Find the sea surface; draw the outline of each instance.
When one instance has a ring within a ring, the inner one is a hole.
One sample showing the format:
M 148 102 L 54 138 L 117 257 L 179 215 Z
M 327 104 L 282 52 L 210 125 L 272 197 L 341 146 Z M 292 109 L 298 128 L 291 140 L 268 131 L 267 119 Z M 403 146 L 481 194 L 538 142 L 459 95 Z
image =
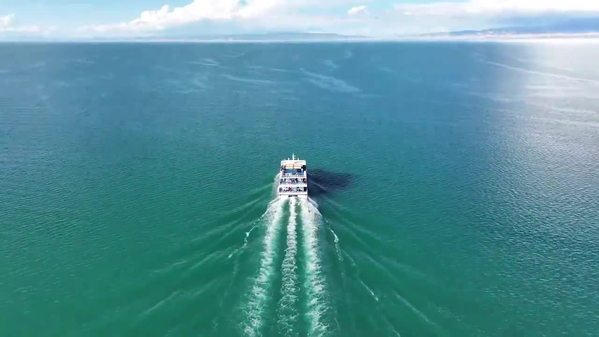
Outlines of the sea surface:
M 599 326 L 599 42 L 428 43 L 178 43 L 0 44 L 0 336 L 199 336 L 397 336 L 597 336 Z M 308 161 L 311 200 L 277 199 L 273 190 L 279 161 L 294 154 Z

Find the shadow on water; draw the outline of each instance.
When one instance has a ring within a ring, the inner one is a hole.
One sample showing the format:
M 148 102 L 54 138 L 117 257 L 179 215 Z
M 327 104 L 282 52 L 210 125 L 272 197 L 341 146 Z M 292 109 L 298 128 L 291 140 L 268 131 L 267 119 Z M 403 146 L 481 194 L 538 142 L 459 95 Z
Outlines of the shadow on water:
M 330 194 L 343 190 L 349 187 L 357 176 L 347 173 L 330 171 L 322 169 L 310 169 L 308 174 L 309 180 L 308 180 L 310 195 L 315 196 Z

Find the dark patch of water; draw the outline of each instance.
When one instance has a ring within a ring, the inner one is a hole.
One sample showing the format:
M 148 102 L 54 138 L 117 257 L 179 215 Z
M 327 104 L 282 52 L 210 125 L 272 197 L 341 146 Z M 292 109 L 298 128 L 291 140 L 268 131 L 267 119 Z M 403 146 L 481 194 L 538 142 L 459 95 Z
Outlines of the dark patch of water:
M 348 188 L 355 180 L 356 176 L 352 174 L 341 172 L 336 172 L 323 169 L 310 169 L 308 175 L 309 179 L 308 181 L 309 195 L 316 196 L 334 193 Z

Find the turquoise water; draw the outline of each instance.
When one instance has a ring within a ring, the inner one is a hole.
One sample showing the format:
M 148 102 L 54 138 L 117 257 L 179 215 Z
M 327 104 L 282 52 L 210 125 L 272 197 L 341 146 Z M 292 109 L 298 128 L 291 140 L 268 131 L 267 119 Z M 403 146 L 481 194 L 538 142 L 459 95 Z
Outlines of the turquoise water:
M 590 43 L 404 43 L 221 44 L 0 44 L 0 336 L 591 336 L 599 330 L 599 72 L 599 45 Z M 311 201 L 274 200 L 273 185 L 279 161 L 294 152 L 309 161 Z

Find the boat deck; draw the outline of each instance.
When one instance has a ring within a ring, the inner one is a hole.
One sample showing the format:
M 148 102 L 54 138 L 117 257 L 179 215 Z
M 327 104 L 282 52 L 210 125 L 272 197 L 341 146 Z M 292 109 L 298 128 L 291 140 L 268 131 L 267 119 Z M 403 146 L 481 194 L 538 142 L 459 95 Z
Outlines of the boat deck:
M 306 161 L 298 159 L 293 155 L 291 159 L 283 160 L 281 162 L 277 191 L 278 195 L 283 196 L 308 196 L 308 182 Z

